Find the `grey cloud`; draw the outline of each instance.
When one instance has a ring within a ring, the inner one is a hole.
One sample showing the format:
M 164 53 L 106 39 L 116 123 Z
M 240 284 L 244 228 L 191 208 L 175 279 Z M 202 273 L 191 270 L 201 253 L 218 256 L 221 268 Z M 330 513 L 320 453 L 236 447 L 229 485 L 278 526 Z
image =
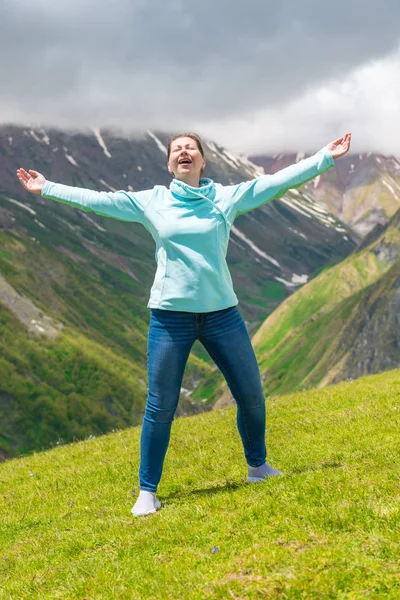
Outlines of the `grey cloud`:
M 248 1 L 208 0 L 185 2 L 181 0 L 114 0 L 110 2 L 102 0 L 0 0 L 0 77 L 2 82 L 0 100 L 0 120 L 79 126 L 95 124 L 132 128 L 157 127 L 168 129 L 188 126 L 194 122 L 244 116 L 265 107 L 274 106 L 297 97 L 307 88 L 333 78 L 342 79 L 356 66 L 389 53 L 399 42 L 400 5 L 398 0 L 387 0 L 383 11 L 381 5 L 358 0 L 339 0 L 334 3 L 324 3 L 314 0 Z

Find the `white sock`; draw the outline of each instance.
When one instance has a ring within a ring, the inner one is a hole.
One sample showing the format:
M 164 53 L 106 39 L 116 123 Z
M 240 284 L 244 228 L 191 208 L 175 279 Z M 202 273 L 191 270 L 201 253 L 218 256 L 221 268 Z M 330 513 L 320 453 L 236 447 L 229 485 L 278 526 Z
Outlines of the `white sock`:
M 282 475 L 282 473 L 272 467 L 268 463 L 264 463 L 264 464 L 257 467 L 248 466 L 248 482 L 259 482 L 264 480 L 269 477 L 278 476 Z
M 140 516 L 149 514 L 154 513 L 160 508 L 161 508 L 161 504 L 156 497 L 155 493 L 147 491 L 141 490 L 140 491 L 138 498 L 135 504 L 131 510 L 131 513 L 135 516 Z

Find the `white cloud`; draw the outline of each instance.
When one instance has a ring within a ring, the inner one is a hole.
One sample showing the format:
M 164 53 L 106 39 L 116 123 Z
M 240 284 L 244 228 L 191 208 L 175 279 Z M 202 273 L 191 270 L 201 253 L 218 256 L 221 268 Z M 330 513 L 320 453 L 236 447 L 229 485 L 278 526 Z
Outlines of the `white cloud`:
M 176 0 L 0 0 L 0 54 L 5 60 L 0 61 L 0 122 L 52 125 L 63 127 L 118 127 L 126 131 L 156 129 L 166 131 L 198 129 L 235 150 L 315 148 L 346 130 L 353 130 L 354 145 L 391 152 L 397 145 L 393 132 L 398 121 L 396 107 L 399 103 L 399 55 L 388 57 L 399 42 L 400 0 L 385 0 L 384 11 L 381 4 L 362 0 L 337 0 L 329 5 L 310 0 L 235 0 L 204 0 L 193 3 Z
M 250 117 L 245 119 L 230 119 L 213 121 L 206 124 L 198 123 L 198 127 L 205 135 L 214 137 L 232 150 L 253 153 L 260 151 L 295 151 L 299 148 L 312 151 L 321 147 L 347 131 L 351 131 L 353 135 L 353 151 L 373 151 L 389 154 L 400 154 L 400 50 L 386 58 L 372 61 L 358 68 L 342 79 L 337 78 L 321 86 L 315 86 L 299 97 L 281 105 L 252 113 Z

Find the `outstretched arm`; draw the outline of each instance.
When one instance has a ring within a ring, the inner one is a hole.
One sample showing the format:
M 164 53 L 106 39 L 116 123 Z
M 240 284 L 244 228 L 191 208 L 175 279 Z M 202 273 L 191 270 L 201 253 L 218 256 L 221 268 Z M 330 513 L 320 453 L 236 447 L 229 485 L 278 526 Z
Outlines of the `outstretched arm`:
M 22 186 L 28 191 L 35 194 L 42 195 L 42 197 L 50 199 L 76 207 L 87 212 L 94 212 L 102 216 L 106 216 L 125 221 L 136 222 L 142 223 L 144 218 L 144 211 L 152 195 L 152 190 L 148 190 L 139 192 L 127 192 L 123 191 L 111 192 L 99 192 L 92 190 L 57 184 L 46 180 L 42 174 L 32 170 L 28 172 L 21 168 L 17 170 L 17 176 Z
M 328 169 L 334 165 L 334 160 L 346 154 L 350 148 L 351 134 L 347 133 L 342 137 L 332 142 L 314 155 L 297 163 L 279 171 L 272 175 L 265 175 L 253 180 L 245 182 L 235 186 L 228 186 L 225 193 L 230 199 L 232 214 L 233 218 L 260 206 L 270 200 L 281 197 L 289 190 L 300 186 Z

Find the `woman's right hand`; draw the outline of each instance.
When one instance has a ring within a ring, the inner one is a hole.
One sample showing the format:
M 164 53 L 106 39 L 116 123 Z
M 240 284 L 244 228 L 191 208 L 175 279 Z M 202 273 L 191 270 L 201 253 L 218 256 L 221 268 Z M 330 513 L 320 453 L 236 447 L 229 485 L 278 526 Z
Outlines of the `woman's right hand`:
M 16 173 L 19 180 L 22 186 L 28 191 L 32 193 L 40 195 L 42 191 L 44 185 L 46 181 L 45 177 L 41 174 L 33 170 L 26 171 L 22 168 L 19 168 Z

